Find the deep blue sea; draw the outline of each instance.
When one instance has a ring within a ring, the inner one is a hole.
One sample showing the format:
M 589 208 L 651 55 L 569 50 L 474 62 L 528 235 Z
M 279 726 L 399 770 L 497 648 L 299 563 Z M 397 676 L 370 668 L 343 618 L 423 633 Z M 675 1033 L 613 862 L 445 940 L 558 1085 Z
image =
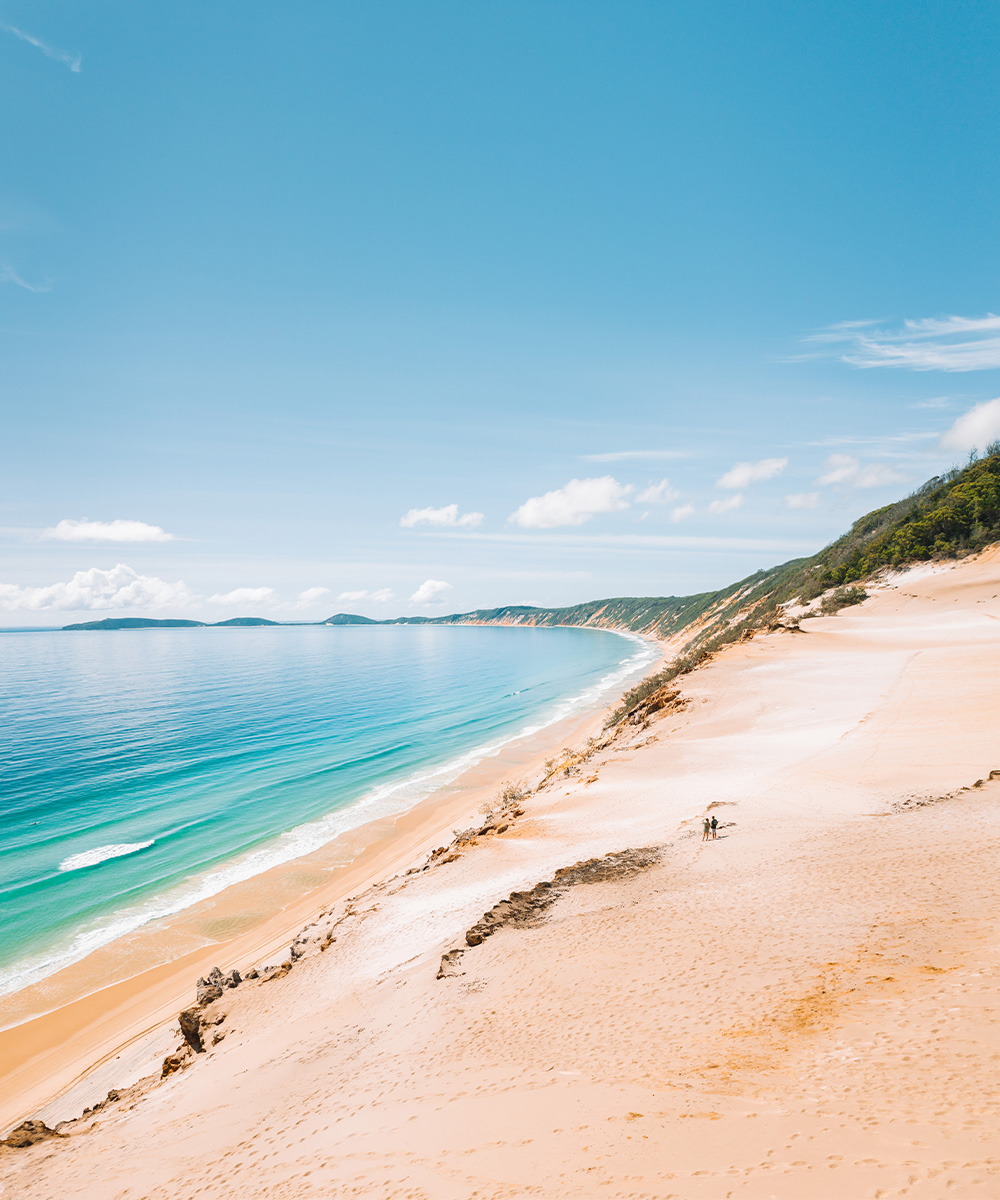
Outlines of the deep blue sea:
M 324 626 L 87 632 L 0 632 L 0 995 L 43 977 L 116 937 L 284 861 L 312 851 L 338 834 L 374 818 L 403 811 L 503 745 L 596 703 L 655 657 L 647 644 L 611 633 L 576 629 L 411 626 L 333 627 Z

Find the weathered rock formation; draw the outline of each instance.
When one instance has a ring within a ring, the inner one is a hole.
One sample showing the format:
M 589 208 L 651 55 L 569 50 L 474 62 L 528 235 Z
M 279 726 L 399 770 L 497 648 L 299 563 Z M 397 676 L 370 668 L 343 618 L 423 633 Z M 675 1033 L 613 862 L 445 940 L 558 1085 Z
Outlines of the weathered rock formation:
M 464 935 L 467 947 L 475 947 L 502 927 L 509 925 L 524 927 L 538 924 L 563 892 L 570 887 L 582 884 L 606 882 L 625 878 L 652 867 L 660 860 L 662 847 L 647 847 L 614 852 L 602 857 L 579 862 L 556 872 L 553 880 L 540 882 L 529 890 L 512 892 L 508 898 L 497 903 Z M 448 951 L 442 958 L 437 978 L 445 978 L 459 974 L 458 964 L 465 949 Z
M 11 1149 L 21 1149 L 45 1140 L 64 1136 L 56 1130 L 50 1128 L 43 1122 L 39 1120 L 26 1120 L 9 1134 L 7 1138 L 0 1142 L 0 1147 Z

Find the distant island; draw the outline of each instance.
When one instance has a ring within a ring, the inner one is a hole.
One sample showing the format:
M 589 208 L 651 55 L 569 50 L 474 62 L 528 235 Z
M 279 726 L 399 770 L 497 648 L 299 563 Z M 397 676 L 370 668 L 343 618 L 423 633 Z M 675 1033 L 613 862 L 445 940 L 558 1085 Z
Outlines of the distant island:
M 72 624 L 62 627 L 62 631 L 106 631 L 160 628 L 198 628 L 221 627 L 274 626 L 282 623 L 259 617 L 241 617 L 215 623 L 209 623 L 192 620 L 177 619 L 125 618 L 107 618 L 95 621 Z

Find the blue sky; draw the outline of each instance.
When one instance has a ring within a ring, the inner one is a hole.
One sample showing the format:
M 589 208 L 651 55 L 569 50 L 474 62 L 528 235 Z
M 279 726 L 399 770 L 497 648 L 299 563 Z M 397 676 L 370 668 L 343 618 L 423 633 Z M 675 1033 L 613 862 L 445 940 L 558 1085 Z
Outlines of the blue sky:
M 564 604 L 611 594 L 690 594 L 821 547 L 861 513 L 900 496 L 1000 432 L 998 238 L 997 18 L 991 5 L 943 3 L 446 3 L 0 2 L 0 384 L 4 411 L 0 500 L 0 623 L 42 626 L 93 615 L 324 617 L 335 611 L 436 613 L 504 603 Z

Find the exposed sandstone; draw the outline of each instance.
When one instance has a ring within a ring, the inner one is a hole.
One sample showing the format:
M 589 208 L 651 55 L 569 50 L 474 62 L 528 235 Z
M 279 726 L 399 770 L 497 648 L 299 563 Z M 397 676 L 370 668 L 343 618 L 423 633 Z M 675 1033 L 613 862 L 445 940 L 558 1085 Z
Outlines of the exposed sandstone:
M 575 885 L 605 882 L 626 878 L 651 867 L 659 861 L 662 851 L 661 847 L 647 847 L 614 852 L 600 858 L 593 858 L 556 871 L 553 880 L 540 882 L 528 891 L 515 891 L 506 899 L 500 901 L 465 933 L 467 947 L 477 946 L 503 926 L 510 925 L 525 927 L 538 924 L 563 891 Z M 464 951 L 460 949 L 447 952 L 442 958 L 437 978 L 444 978 L 461 973 L 453 968 Z
M 187 1044 L 197 1053 L 203 1052 L 204 1048 L 201 1033 L 201 1025 L 202 1011 L 199 1006 L 194 1006 L 181 1012 L 178 1017 L 180 1030 Z
M 45 1140 L 64 1136 L 55 1130 L 50 1128 L 43 1122 L 39 1120 L 26 1120 L 9 1134 L 7 1138 L 0 1142 L 0 1146 L 11 1149 L 21 1149 Z

